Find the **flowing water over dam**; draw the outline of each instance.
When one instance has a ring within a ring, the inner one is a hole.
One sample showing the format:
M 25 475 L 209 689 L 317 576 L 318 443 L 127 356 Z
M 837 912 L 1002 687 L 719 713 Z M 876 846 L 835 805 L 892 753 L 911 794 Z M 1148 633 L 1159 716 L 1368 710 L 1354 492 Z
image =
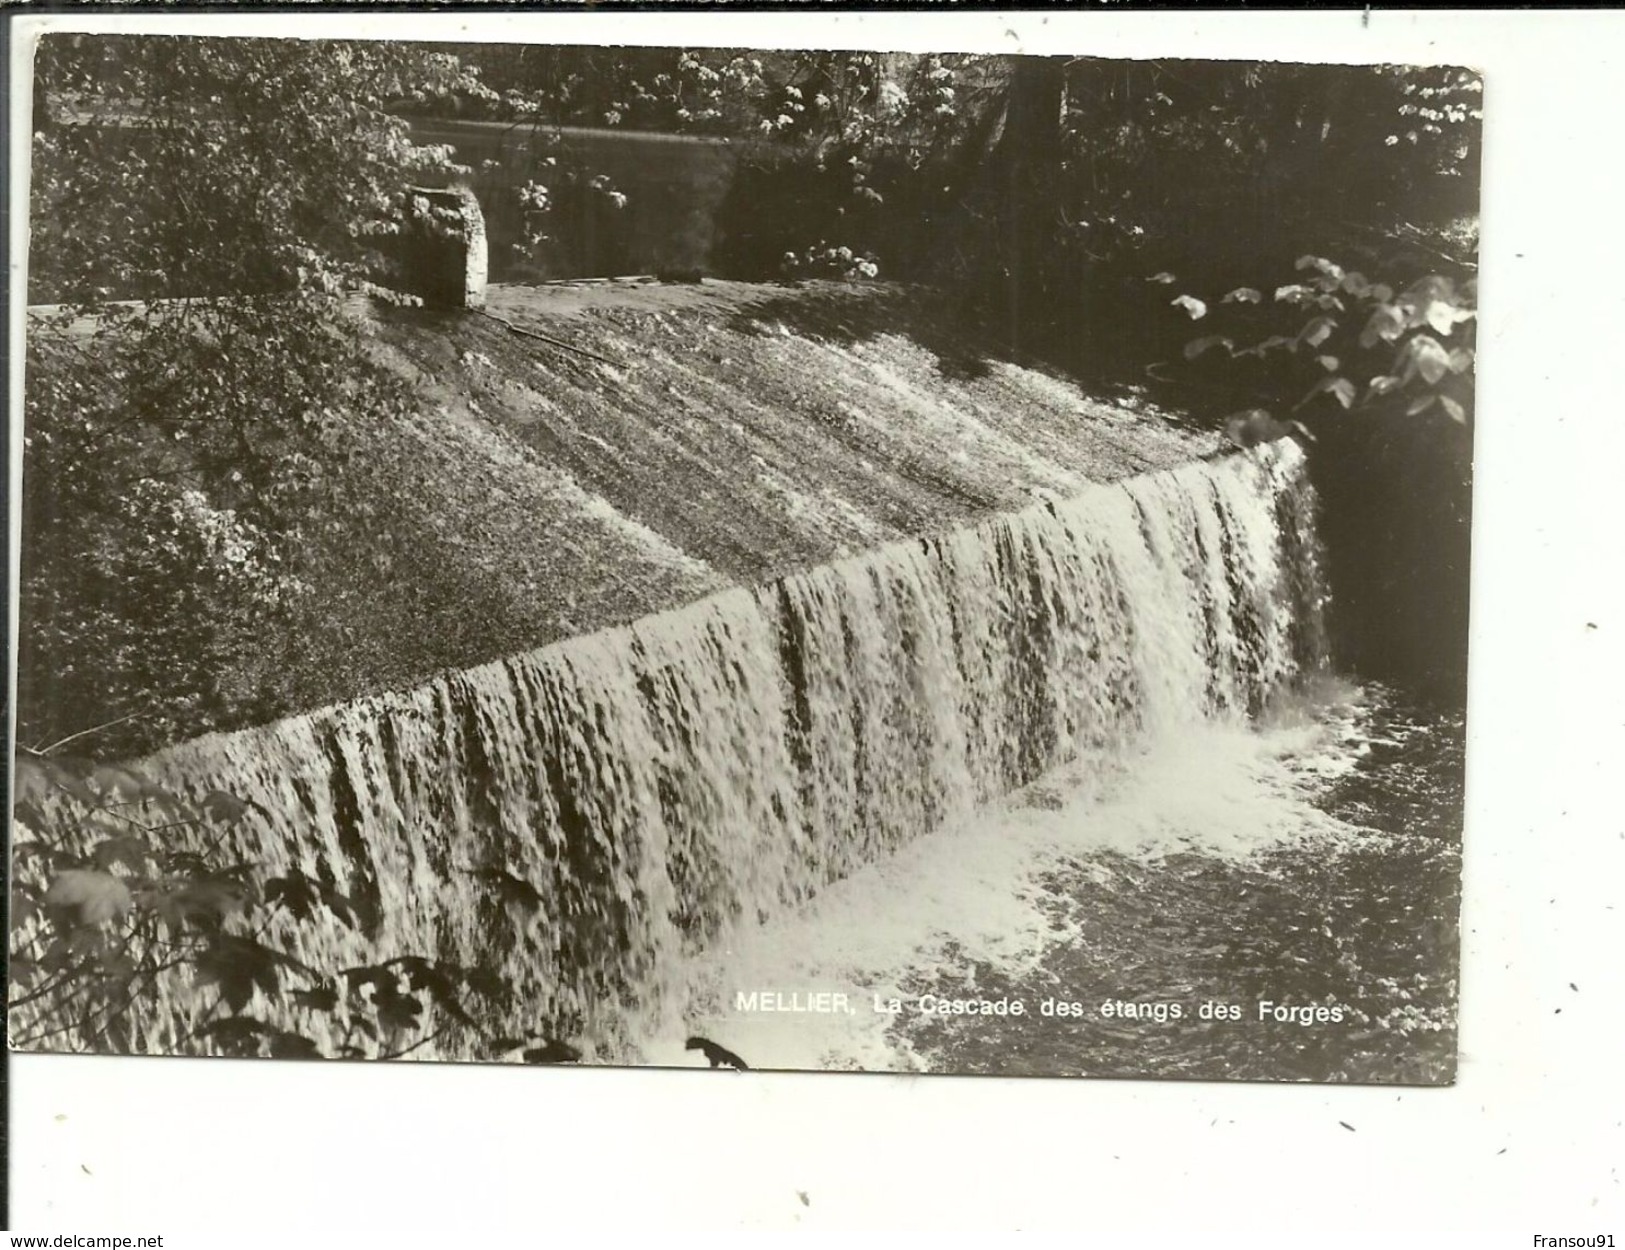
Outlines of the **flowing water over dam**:
M 290 926 L 279 939 L 316 964 L 419 954 L 463 966 L 494 963 L 513 983 L 515 999 L 488 1021 L 493 1032 L 572 1036 L 598 1061 L 684 1062 L 681 1038 L 699 1025 L 739 1042 L 757 1066 L 929 1067 L 961 1043 L 931 1035 L 930 1022 L 889 1020 L 872 1011 L 872 994 L 907 996 L 997 959 L 1036 976 L 1059 934 L 1078 931 L 1077 881 L 1116 872 L 1098 856 L 1145 846 L 1238 858 L 1342 827 L 1275 777 L 1305 734 L 1325 739 L 1326 705 L 1294 694 L 1323 669 L 1322 587 L 1304 456 L 1289 442 L 1135 478 L 959 530 L 924 537 L 389 694 L 174 748 L 148 763 L 159 780 L 183 793 L 226 790 L 259 810 L 230 834 L 241 857 L 329 881 L 356 901 L 362 927 Z M 862 1013 L 836 1022 L 734 1014 L 736 989 L 863 991 Z M 158 1048 L 202 1006 L 181 999 L 149 1040 Z M 419 1057 L 484 1057 L 444 1042 Z M 1294 701 L 1310 709 L 1284 729 L 1280 709 Z M 1330 752 L 1329 777 L 1358 752 Z
M 1111 758 L 1084 758 L 985 808 L 975 819 L 927 836 L 794 913 L 754 929 L 698 963 L 690 976 L 691 1024 L 750 1058 L 785 1066 L 994 1074 L 1438 1083 L 1454 1073 L 1456 921 L 1462 765 L 1461 719 L 1409 704 L 1395 691 L 1324 678 L 1275 703 L 1259 724 L 1196 723 Z M 804 1005 L 817 989 L 847 992 L 852 1012 L 741 1011 L 740 995 L 763 997 L 771 986 L 801 992 Z M 655 1050 L 660 1062 L 684 1063 L 681 1037 L 667 1036 Z M 962 1005 L 984 1003 L 998 1014 L 958 1014 Z

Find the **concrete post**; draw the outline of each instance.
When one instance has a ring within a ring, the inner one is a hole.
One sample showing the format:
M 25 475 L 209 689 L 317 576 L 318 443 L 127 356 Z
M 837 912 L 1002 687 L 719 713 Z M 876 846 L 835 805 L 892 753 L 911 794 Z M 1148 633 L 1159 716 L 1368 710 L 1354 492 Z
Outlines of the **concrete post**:
M 420 296 L 428 308 L 483 308 L 488 271 L 488 247 L 484 216 L 472 191 L 465 187 L 435 188 L 409 187 L 409 196 L 427 201 L 431 210 L 441 210 L 430 223 L 414 216 L 403 235 L 403 264 L 408 292 Z M 449 210 L 455 219 L 449 219 L 445 210 Z

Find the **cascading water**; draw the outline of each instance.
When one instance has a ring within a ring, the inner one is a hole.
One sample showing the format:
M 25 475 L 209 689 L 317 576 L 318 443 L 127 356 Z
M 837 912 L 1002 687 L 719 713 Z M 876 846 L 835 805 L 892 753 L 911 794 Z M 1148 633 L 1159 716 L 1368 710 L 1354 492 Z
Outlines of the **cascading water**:
M 314 964 L 420 954 L 459 965 L 495 964 L 515 986 L 519 1018 L 491 1022 L 511 1034 L 545 1027 L 583 1038 L 596 1058 L 645 1058 L 692 1013 L 695 963 L 932 831 L 962 824 L 982 806 L 1070 761 L 1109 758 L 1195 723 L 1240 723 L 1321 660 L 1320 583 L 1304 454 L 1284 442 L 1103 487 L 954 532 L 900 543 L 753 589 L 733 589 L 674 612 L 252 731 L 194 740 L 147 762 L 156 779 L 182 794 L 220 790 L 251 802 L 257 814 L 233 827 L 234 852 L 276 874 L 295 868 L 355 898 L 362 927 L 292 925 L 277 936 Z M 174 1037 L 201 1004 L 178 1002 L 174 1018 L 151 1027 Z M 525 882 L 541 903 L 521 906 L 492 883 Z

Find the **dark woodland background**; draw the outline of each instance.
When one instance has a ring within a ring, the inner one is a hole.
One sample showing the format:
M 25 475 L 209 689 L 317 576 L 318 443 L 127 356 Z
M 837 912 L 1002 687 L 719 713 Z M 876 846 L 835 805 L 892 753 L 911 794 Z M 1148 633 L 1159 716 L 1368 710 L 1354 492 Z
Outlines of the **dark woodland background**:
M 365 433 L 418 403 L 397 378 L 381 376 L 333 309 L 347 291 L 401 287 L 399 239 L 415 186 L 462 182 L 479 191 L 492 234 L 494 277 L 520 280 L 643 272 L 795 283 L 815 278 L 926 284 L 988 355 L 1044 361 L 1107 393 L 1129 386 L 1205 424 L 1257 407 L 1312 428 L 1346 662 L 1457 698 L 1464 682 L 1471 425 L 1470 319 L 1476 240 L 1480 83 L 1461 69 L 872 53 L 322 43 L 61 35 L 41 42 L 33 88 L 30 304 L 63 306 L 59 321 L 36 320 L 29 339 L 18 738 L 39 746 L 102 724 L 94 747 L 115 754 L 269 718 L 351 693 L 319 675 L 343 669 L 391 584 L 407 573 L 420 589 L 409 610 L 437 624 L 375 679 L 387 684 L 531 645 L 497 588 L 432 553 L 432 518 L 410 514 L 397 473 L 370 453 Z M 129 299 L 184 301 L 110 310 L 91 351 L 67 330 L 76 313 Z M 270 649 L 251 689 L 229 671 L 244 649 Z M 1433 282 L 1399 325 L 1383 320 L 1420 279 Z

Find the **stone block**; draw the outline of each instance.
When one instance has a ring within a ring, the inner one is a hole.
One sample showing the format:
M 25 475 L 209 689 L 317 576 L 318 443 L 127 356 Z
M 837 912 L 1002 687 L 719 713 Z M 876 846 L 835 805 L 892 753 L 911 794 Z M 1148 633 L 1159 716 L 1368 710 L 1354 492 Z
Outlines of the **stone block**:
M 484 216 L 473 192 L 465 187 L 433 188 L 409 187 L 408 217 L 401 235 L 401 260 L 405 290 L 422 298 L 428 308 L 483 308 L 488 274 L 488 246 Z

